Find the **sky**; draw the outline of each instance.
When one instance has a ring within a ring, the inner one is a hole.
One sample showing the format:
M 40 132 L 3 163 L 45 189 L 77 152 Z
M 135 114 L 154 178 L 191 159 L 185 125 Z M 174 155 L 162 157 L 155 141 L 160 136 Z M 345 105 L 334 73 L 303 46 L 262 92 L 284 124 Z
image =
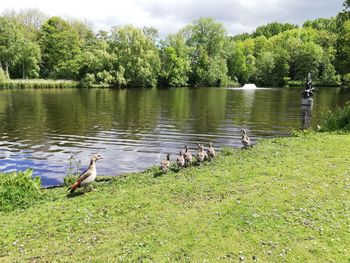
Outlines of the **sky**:
M 257 26 L 276 21 L 296 24 L 300 24 L 309 19 L 335 16 L 342 8 L 343 0 L 123 0 L 83 0 L 59 0 L 55 1 L 49 0 L 0 0 L 0 13 L 6 10 L 14 10 L 18 11 L 33 8 L 38 9 L 50 16 L 57 16 L 75 18 L 83 20 L 89 23 L 96 32 L 101 29 L 108 30 L 113 26 L 132 24 L 137 27 L 150 26 L 157 28 L 159 32 L 160 37 L 164 37 L 170 33 L 175 33 L 186 25 L 201 17 L 211 17 L 224 24 L 228 34 L 233 35 L 245 32 L 252 33 Z

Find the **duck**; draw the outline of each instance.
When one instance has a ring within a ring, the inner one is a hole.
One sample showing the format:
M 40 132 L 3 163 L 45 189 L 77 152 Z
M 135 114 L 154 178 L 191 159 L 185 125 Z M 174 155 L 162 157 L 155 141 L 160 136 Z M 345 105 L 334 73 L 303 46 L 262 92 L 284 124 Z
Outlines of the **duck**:
M 177 158 L 177 164 L 179 168 L 180 168 L 184 167 L 185 163 L 185 159 L 184 154 L 182 151 L 180 151 L 179 156 Z
M 167 155 L 166 159 L 161 162 L 160 166 L 160 170 L 164 173 L 166 173 L 169 169 L 171 163 L 170 160 L 170 154 L 167 154 Z
M 206 151 L 208 155 L 208 157 L 212 159 L 216 157 L 216 153 L 214 147 L 213 149 L 213 144 L 210 140 L 209 144 L 209 148 L 207 149 L 206 150 Z
M 198 162 L 200 162 L 200 163 L 207 159 L 208 159 L 208 155 L 206 151 L 203 150 L 203 146 L 198 143 L 197 144 L 198 148 L 197 157 Z
M 242 136 L 241 141 L 243 145 L 243 147 L 241 148 L 247 149 L 248 147 L 252 147 L 250 140 L 250 138 L 248 137 L 245 129 L 241 129 L 241 134 Z
M 92 182 L 94 182 L 97 176 L 96 166 L 96 162 L 99 160 L 104 159 L 98 153 L 91 158 L 90 163 L 87 169 L 82 173 L 74 184 L 69 187 L 70 193 L 73 193 L 76 189 L 80 187 L 84 187 L 84 194 L 86 189 L 86 188 L 91 185 Z
M 191 165 L 192 163 L 192 155 L 188 150 L 188 148 L 186 144 L 184 148 L 185 150 L 184 156 L 185 162 L 186 165 Z

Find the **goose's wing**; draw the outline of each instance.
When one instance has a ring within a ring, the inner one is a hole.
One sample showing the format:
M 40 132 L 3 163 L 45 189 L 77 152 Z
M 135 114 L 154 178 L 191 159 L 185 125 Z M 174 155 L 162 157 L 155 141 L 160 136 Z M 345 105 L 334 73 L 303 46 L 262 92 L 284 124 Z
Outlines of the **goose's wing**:
M 84 171 L 78 179 L 80 182 L 81 182 L 88 178 L 92 173 L 91 174 L 91 169 L 88 169 Z

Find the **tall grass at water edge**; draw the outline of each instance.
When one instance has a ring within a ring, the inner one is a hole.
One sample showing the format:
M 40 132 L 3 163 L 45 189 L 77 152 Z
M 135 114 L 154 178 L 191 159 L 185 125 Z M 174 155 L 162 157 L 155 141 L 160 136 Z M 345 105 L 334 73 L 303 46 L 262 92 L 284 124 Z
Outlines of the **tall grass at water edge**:
M 37 79 L 34 79 L 30 80 L 4 80 L 0 81 L 0 89 L 30 89 L 49 88 L 75 88 L 79 86 L 79 82 L 70 80 L 51 80 Z

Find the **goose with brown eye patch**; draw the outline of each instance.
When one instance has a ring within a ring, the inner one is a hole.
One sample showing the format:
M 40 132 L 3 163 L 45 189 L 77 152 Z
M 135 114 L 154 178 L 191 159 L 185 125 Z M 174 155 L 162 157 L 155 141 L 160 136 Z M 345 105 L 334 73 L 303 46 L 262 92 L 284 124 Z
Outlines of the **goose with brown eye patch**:
M 101 155 L 97 154 L 92 157 L 90 161 L 90 165 L 89 165 L 88 169 L 83 172 L 74 184 L 69 187 L 70 192 L 73 193 L 76 189 L 80 187 L 84 187 L 84 193 L 86 189 L 86 188 L 91 185 L 91 183 L 95 181 L 97 174 L 96 167 L 96 163 L 97 161 L 102 159 Z

